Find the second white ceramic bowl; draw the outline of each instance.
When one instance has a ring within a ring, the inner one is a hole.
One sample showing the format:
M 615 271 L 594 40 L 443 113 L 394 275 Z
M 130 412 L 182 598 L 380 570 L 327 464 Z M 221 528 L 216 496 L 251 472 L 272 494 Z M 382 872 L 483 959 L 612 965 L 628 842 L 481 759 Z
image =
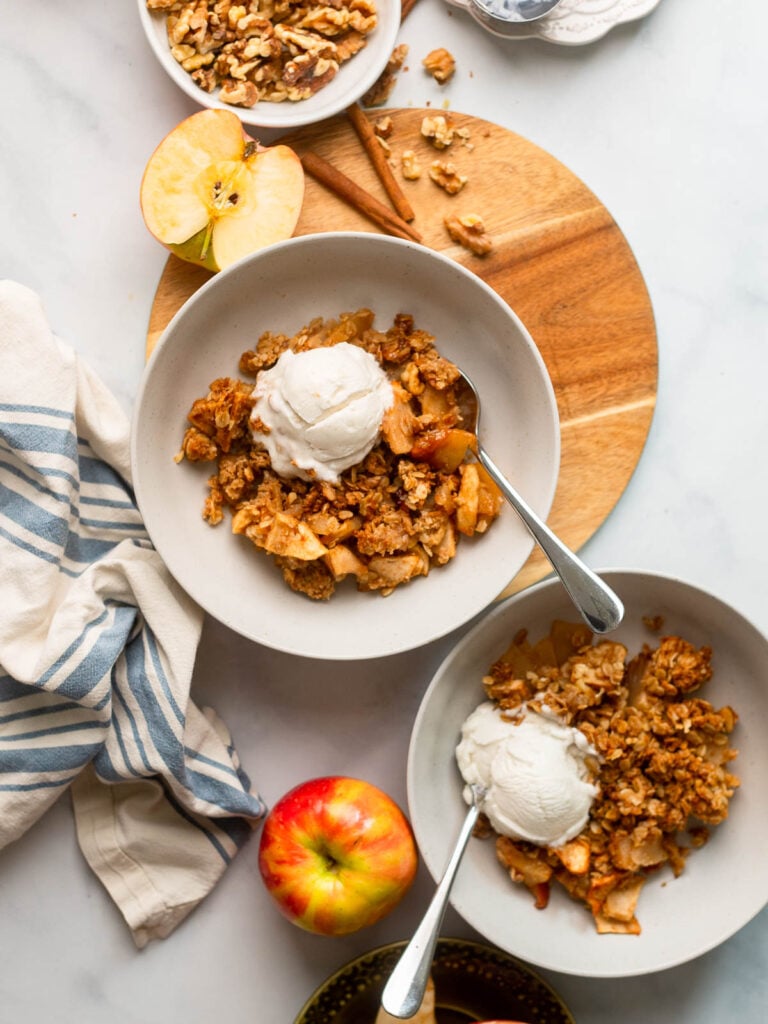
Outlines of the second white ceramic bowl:
M 471 839 L 452 893 L 452 906 L 485 938 L 510 953 L 541 967 L 587 977 L 621 977 L 663 970 L 701 955 L 735 933 L 768 903 L 768 873 L 765 869 L 768 828 L 764 794 L 768 780 L 768 745 L 765 740 L 765 724 L 768 720 L 768 641 L 741 614 L 708 592 L 676 578 L 646 572 L 610 570 L 599 573 L 625 602 L 626 614 L 621 627 L 609 635 L 626 645 L 631 655 L 655 639 L 642 622 L 642 616 L 663 616 L 663 634 L 678 634 L 698 646 L 709 644 L 713 650 L 713 677 L 700 692 L 717 707 L 728 704 L 740 715 L 731 743 L 740 752 L 730 768 L 742 781 L 731 802 L 728 820 L 713 830 L 708 844 L 692 853 L 680 878 L 663 869 L 645 883 L 636 912 L 643 932 L 639 935 L 597 935 L 590 912 L 554 885 L 547 909 L 537 910 L 527 889 L 511 882 L 496 859 L 493 840 Z M 527 628 L 532 642 L 547 634 L 553 619 L 577 620 L 559 581 L 549 579 L 495 606 L 462 640 L 439 668 L 423 699 L 412 733 L 408 764 L 408 800 L 413 828 L 425 863 L 436 880 L 441 874 L 466 811 L 454 753 L 464 719 L 485 697 L 481 679 L 521 628 Z

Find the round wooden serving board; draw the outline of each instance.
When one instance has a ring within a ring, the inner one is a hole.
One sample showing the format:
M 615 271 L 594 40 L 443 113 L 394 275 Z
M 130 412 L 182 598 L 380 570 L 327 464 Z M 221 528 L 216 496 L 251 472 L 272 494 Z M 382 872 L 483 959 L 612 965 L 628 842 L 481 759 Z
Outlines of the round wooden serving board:
M 526 325 L 547 364 L 557 398 L 561 430 L 561 463 L 557 490 L 548 523 L 569 547 L 577 551 L 607 518 L 625 488 L 641 455 L 654 411 L 657 380 L 657 350 L 654 317 L 645 284 L 628 243 L 604 206 L 575 175 L 548 153 L 507 129 L 471 116 L 432 110 L 395 109 L 375 112 L 375 117 L 390 116 L 394 125 L 389 141 L 399 179 L 399 154 L 413 148 L 423 167 L 420 180 L 400 181 L 417 215 L 412 225 L 423 235 L 423 243 L 452 257 L 487 281 L 510 305 Z M 388 200 L 347 117 L 338 117 L 284 138 L 297 150 L 312 149 L 387 204 Z M 170 255 L 153 301 L 147 339 L 147 355 L 176 311 L 212 275 Z M 305 200 L 296 235 L 332 230 L 378 231 L 377 227 L 307 175 Z M 496 245 L 491 255 L 478 258 L 451 241 L 442 222 L 448 212 L 480 214 Z M 456 138 L 449 149 L 439 153 L 419 135 L 423 116 L 443 113 L 454 127 L 469 129 L 468 145 Z M 461 192 L 450 197 L 429 179 L 427 169 L 435 158 L 450 159 L 469 181 Z M 552 568 L 537 548 L 505 593 L 516 591 L 546 576 Z

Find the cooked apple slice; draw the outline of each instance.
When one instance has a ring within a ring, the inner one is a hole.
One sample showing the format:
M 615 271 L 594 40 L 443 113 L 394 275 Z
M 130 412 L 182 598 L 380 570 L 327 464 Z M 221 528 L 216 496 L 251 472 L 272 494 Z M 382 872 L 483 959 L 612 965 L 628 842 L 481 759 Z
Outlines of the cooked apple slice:
M 296 153 L 286 145 L 263 147 L 244 133 L 241 121 L 233 111 L 206 108 L 183 121 L 164 138 L 148 161 L 141 184 L 140 203 L 145 222 L 152 235 L 179 257 L 216 272 L 253 251 L 291 236 L 298 220 L 304 195 L 303 169 Z

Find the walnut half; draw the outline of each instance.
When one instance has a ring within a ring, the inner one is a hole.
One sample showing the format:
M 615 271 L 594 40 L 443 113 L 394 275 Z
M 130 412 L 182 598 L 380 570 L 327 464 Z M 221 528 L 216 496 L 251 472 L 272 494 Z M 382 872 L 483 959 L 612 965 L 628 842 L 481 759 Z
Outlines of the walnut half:
M 455 71 L 455 60 L 452 54 L 446 48 L 439 48 L 430 52 L 423 60 L 423 65 L 426 69 L 438 83 L 443 84 L 451 78 Z
M 421 126 L 421 135 L 430 142 L 436 149 L 444 149 L 451 145 L 453 138 L 453 129 L 447 121 L 445 117 L 441 115 L 427 116 L 423 118 Z
M 432 162 L 429 169 L 429 175 L 433 182 L 443 189 L 448 195 L 456 195 L 464 186 L 468 180 L 466 176 L 460 174 L 453 163 L 449 161 L 437 160 Z
M 493 250 L 494 244 L 492 238 L 487 234 L 483 220 L 477 214 L 467 214 L 463 215 L 451 214 L 444 218 L 444 224 L 452 240 L 479 256 L 485 256 Z

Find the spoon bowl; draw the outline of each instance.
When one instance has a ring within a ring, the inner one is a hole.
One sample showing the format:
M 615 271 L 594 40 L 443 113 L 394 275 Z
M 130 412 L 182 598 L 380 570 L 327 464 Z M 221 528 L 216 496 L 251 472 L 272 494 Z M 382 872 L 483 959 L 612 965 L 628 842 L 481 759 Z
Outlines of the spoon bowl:
M 475 455 L 499 488 L 507 501 L 515 510 L 535 540 L 545 553 L 582 618 L 593 631 L 600 634 L 612 631 L 620 625 L 624 612 L 623 604 L 614 592 L 571 551 L 567 548 L 508 481 L 483 447 L 479 436 L 481 403 L 477 389 L 469 376 L 462 371 L 458 382 L 459 398 L 466 429 L 472 432 L 477 439 Z
M 548 16 L 561 4 L 563 0 L 468 0 L 468 10 L 474 18 L 497 34 L 504 35 L 506 29 L 510 35 L 515 33 L 515 26 L 540 20 Z

